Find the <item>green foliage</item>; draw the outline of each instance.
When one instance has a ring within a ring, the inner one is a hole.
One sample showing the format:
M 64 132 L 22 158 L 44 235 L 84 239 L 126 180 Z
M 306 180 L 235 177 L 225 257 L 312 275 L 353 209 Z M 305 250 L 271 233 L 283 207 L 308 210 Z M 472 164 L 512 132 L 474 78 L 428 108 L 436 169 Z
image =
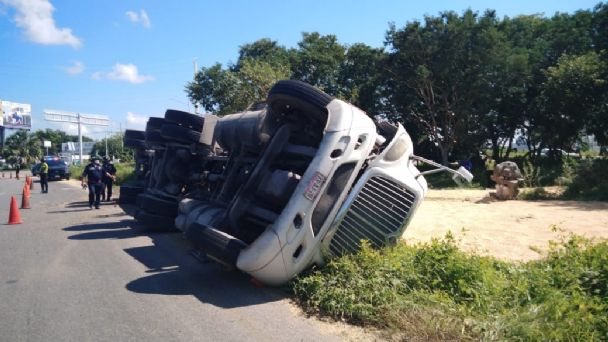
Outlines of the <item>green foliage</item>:
M 361 252 L 330 261 L 326 266 L 296 279 L 292 286 L 296 298 L 306 311 L 361 324 L 384 328 L 393 333 L 400 331 L 410 339 L 537 340 L 591 340 L 608 338 L 608 319 L 605 313 L 608 308 L 608 241 L 595 242 L 574 236 L 551 244 L 545 259 L 522 264 L 499 261 L 493 258 L 467 254 L 459 250 L 453 238 L 449 235 L 444 239 L 411 246 L 401 243 L 394 247 L 378 251 L 365 246 Z
M 608 177 L 605 176 L 608 174 L 608 159 L 594 159 L 581 161 L 574 177 L 564 193 L 564 198 L 568 199 L 589 200 L 608 201 Z
M 524 159 L 523 169 L 522 170 L 523 182 L 526 187 L 535 187 L 539 186 L 539 176 L 541 172 L 541 168 L 539 166 L 535 166 L 529 159 Z
M 517 199 L 522 200 L 536 201 L 537 200 L 556 200 L 561 198 L 558 194 L 551 193 L 547 191 L 542 187 L 536 187 L 530 190 L 524 190 L 518 194 Z
M 403 123 L 414 141 L 420 144 L 416 149 L 420 155 L 431 158 L 439 156 L 443 164 L 448 164 L 448 158 L 475 155 L 490 141 L 493 159 L 501 160 L 510 156 L 507 147 L 517 138 L 528 145 L 530 158 L 540 186 L 554 183 L 563 171 L 559 164 L 545 165 L 541 152 L 543 148 L 571 150 L 581 142 L 582 134 L 593 134 L 602 146 L 608 145 L 608 11 L 606 3 L 599 3 L 594 9 L 578 11 L 572 14 L 558 13 L 551 17 L 528 15 L 501 18 L 492 9 L 479 14 L 469 9 L 459 13 L 448 11 L 408 22 L 402 27 L 390 25 L 386 34 L 384 49 L 375 49 L 360 43 L 341 45 L 335 35 L 322 35 L 317 32 L 304 33 L 296 48 L 288 49 L 267 38 L 241 46 L 237 62 L 224 68 L 220 63 L 202 68 L 185 88 L 190 99 L 201 103 L 205 110 L 223 115 L 244 110 L 252 103 L 265 100 L 265 94 L 275 81 L 286 78 L 303 80 L 362 108 L 371 116 Z
M 52 142 L 49 150 L 49 154 L 58 154 L 61 150 L 61 142 L 78 141 L 78 137 L 69 135 L 62 131 L 50 129 L 33 131 L 19 130 L 13 134 L 6 138 L 5 145 L 2 150 L 2 154 L 10 163 L 14 163 L 15 158 L 19 156 L 22 157 L 23 163 L 22 167 L 32 163 L 46 154 L 46 148 L 43 147 L 43 141 L 47 140 Z M 93 140 L 83 135 L 83 141 L 91 141 Z
M 69 165 L 69 167 L 70 173 L 72 178 L 81 180 L 82 178 L 82 174 L 84 170 L 84 166 L 86 165 L 81 165 L 71 164 L 73 165 Z
M 116 163 L 115 166 L 117 170 L 116 177 L 114 184 L 119 185 L 127 183 L 134 180 L 136 176 L 135 171 L 135 165 L 133 162 L 125 163 Z
M 117 168 L 116 179 L 114 184 L 118 186 L 122 184 L 127 183 L 135 179 L 136 175 L 135 174 L 134 163 L 116 163 L 113 165 Z M 74 179 L 82 179 L 82 174 L 84 170 L 84 166 L 74 165 L 70 165 L 69 167 L 71 174 Z
M 106 156 L 119 159 L 122 162 L 133 162 L 133 150 L 129 148 L 123 147 L 123 133 L 117 133 L 107 138 L 105 138 L 98 142 L 94 144 L 91 155 Z M 107 146 L 107 152 L 106 149 L 106 144 Z

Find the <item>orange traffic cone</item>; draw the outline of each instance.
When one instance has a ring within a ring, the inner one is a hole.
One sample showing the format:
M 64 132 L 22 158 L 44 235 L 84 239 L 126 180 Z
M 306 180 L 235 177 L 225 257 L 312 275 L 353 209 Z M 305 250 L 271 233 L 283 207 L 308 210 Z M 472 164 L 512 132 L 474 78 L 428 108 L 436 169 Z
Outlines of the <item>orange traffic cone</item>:
M 11 200 L 9 218 L 8 223 L 9 225 L 16 224 L 21 224 L 22 222 L 19 211 L 17 207 L 17 202 L 15 197 L 11 195 Z
M 21 209 L 31 209 L 29 202 L 30 196 L 29 192 L 29 188 L 26 186 L 25 185 L 24 190 L 22 196 L 22 200 Z
M 30 176 L 29 189 L 32 190 L 34 189 L 33 181 L 31 177 Z

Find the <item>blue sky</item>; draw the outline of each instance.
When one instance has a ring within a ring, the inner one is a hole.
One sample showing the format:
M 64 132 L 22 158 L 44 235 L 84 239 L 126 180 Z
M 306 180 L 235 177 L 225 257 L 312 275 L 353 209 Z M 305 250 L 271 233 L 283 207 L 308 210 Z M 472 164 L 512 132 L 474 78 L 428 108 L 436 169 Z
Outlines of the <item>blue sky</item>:
M 58 128 L 75 135 L 76 127 L 43 121 L 43 108 L 106 115 L 113 121 L 109 131 L 117 131 L 121 128 L 143 129 L 147 116 L 162 116 L 166 108 L 192 110 L 183 89 L 193 74 L 193 58 L 197 59 L 199 66 L 209 66 L 218 61 L 225 65 L 237 59 L 239 46 L 263 38 L 270 38 L 287 47 L 294 47 L 301 38 L 301 33 L 317 31 L 323 34 L 335 34 L 342 44 L 365 43 L 374 47 L 383 47 L 384 35 L 391 21 L 401 28 L 409 21 L 446 10 L 461 12 L 468 8 L 481 12 L 488 8 L 495 9 L 500 17 L 540 13 L 550 16 L 557 12 L 572 12 L 593 7 L 598 1 L 568 1 L 564 0 L 520 1 L 396 1 L 383 0 L 369 1 L 346 0 L 269 1 L 136 1 L 0 0 L 0 99 L 32 104 L 33 129 Z M 88 127 L 87 134 L 97 139 L 103 138 L 103 130 Z

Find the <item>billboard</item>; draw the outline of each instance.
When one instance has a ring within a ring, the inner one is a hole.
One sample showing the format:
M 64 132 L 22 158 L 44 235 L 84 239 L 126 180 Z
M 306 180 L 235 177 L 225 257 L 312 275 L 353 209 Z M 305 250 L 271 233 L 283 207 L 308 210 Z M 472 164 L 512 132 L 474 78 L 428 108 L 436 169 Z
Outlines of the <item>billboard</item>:
M 31 105 L 7 101 L 0 101 L 0 111 L 2 114 L 2 126 L 7 128 L 24 129 L 31 130 Z
M 61 151 L 65 153 L 69 152 L 78 153 L 80 149 L 80 144 L 77 142 L 65 142 L 67 143 L 62 143 L 62 147 Z M 86 154 L 90 154 L 92 151 L 95 144 L 95 142 L 83 142 L 83 153 Z

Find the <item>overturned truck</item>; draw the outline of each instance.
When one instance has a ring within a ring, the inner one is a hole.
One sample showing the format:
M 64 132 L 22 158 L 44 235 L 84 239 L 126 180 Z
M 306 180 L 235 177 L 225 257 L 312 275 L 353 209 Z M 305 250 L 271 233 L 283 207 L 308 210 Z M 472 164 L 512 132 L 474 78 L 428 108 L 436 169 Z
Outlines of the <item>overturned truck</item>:
M 209 258 L 247 273 L 262 282 L 274 285 L 282 284 L 313 264 L 321 264 L 330 258 L 357 251 L 365 239 L 374 247 L 386 246 L 399 239 L 427 191 L 426 180 L 415 165 L 412 141 L 403 127 L 385 122 L 376 123 L 360 109 L 299 81 L 286 80 L 277 82 L 270 91 L 265 104 L 259 104 L 244 112 L 220 117 L 209 115 L 203 117 L 168 109 L 164 118 L 151 118 L 145 131 L 145 140 L 128 143 L 139 146 L 138 156 L 149 155 L 137 201 L 136 219 L 154 230 L 179 229 Z

